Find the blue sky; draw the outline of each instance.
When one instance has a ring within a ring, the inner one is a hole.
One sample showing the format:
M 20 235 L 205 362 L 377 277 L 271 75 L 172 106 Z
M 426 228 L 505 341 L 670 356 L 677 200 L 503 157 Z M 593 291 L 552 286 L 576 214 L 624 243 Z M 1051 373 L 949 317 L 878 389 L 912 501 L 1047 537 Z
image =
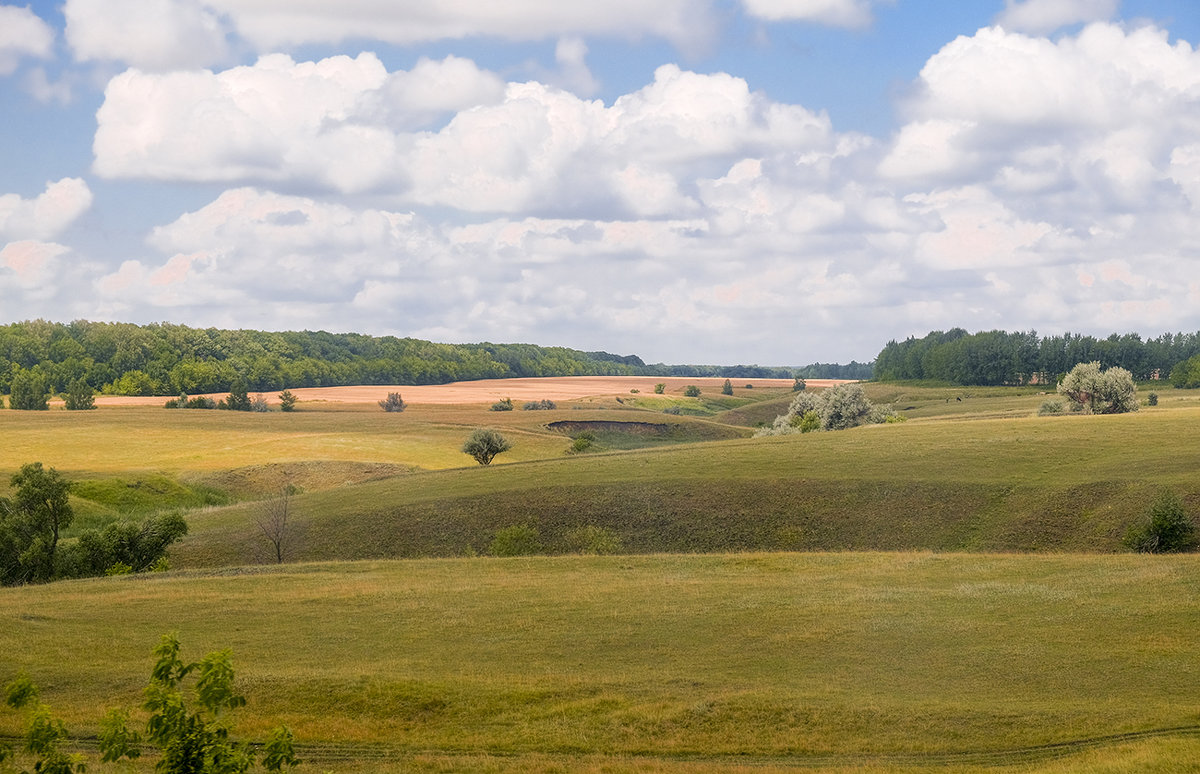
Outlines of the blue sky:
M 0 319 L 166 321 L 202 326 L 353 331 L 451 341 L 517 341 L 637 354 L 653 362 L 796 364 L 871 359 L 887 340 L 947 328 L 1143 333 L 1200 329 L 1200 11 L 1191 0 L 616 0 L 601 4 L 565 4 L 554 0 L 298 3 L 288 0 L 67 0 L 0 7 Z

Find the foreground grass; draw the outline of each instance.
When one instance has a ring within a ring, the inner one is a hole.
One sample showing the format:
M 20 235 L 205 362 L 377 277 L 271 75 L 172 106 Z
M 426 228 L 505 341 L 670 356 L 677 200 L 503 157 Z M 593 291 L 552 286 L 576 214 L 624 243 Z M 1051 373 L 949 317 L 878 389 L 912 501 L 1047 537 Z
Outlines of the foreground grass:
M 1168 770 L 1167 761 L 1200 763 L 1200 743 L 1185 730 L 1147 738 L 1137 735 L 1200 723 L 1200 561 L 1195 557 L 942 555 L 903 553 L 430 560 L 301 565 L 247 572 L 100 579 L 0 590 L 1 679 L 25 669 L 76 733 L 89 734 L 107 706 L 136 706 L 150 666 L 150 650 L 164 631 L 178 630 L 188 657 L 231 646 L 248 705 L 238 727 L 250 738 L 283 721 L 308 748 L 313 771 L 670 771 L 785 770 L 799 766 L 835 771 L 945 770 L 1070 771 Z M 14 715 L 0 712 L 0 731 L 17 732 Z

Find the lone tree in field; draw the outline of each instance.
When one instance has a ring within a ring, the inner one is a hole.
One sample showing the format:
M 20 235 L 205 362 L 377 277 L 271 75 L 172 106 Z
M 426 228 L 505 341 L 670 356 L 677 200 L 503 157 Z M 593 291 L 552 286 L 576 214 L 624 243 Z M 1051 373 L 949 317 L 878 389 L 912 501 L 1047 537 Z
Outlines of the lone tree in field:
M 481 465 L 489 465 L 498 454 L 508 451 L 511 447 L 510 441 L 494 429 L 476 428 L 465 442 L 462 448 L 462 452 L 470 455 Z
M 1137 389 L 1131 373 L 1124 368 L 1114 367 L 1102 371 L 1098 361 L 1076 365 L 1059 383 L 1057 391 L 1071 402 L 1073 409 L 1088 414 L 1112 414 L 1138 411 Z
M 70 484 L 52 468 L 46 470 L 40 462 L 25 464 L 11 479 L 11 485 L 17 490 L 13 501 L 0 497 L 0 584 L 15 584 L 53 580 L 60 532 L 69 526 L 73 518 L 73 512 L 68 499 Z
M 295 525 L 291 520 L 290 498 L 296 491 L 294 486 L 285 482 L 277 495 L 263 502 L 257 525 L 264 536 L 270 543 L 273 557 L 277 563 L 283 564 L 289 554 Z

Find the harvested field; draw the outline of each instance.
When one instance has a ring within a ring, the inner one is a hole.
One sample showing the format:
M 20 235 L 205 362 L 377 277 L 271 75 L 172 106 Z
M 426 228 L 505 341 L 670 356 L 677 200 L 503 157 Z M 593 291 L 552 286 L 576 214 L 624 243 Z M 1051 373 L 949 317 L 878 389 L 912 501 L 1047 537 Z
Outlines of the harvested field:
M 719 393 L 724 378 L 582 376 L 568 377 L 517 378 L 458 382 L 440 385 L 376 385 L 312 388 L 298 388 L 291 390 L 301 402 L 320 401 L 350 403 L 373 403 L 386 397 L 389 392 L 400 392 L 408 404 L 459 404 L 490 403 L 506 398 L 521 402 L 545 399 L 556 400 L 573 400 L 596 396 L 628 394 L 633 390 L 652 395 L 655 384 L 664 383 L 668 394 L 681 394 L 688 385 L 696 385 L 706 393 Z M 166 398 L 162 396 L 97 396 L 96 405 L 160 405 Z M 757 389 L 789 389 L 793 380 L 783 379 L 731 379 L 736 393 L 749 385 Z M 810 388 L 821 388 L 840 383 L 845 380 L 810 379 L 806 381 Z M 270 401 L 278 401 L 278 392 L 264 392 Z M 213 399 L 220 399 L 224 394 L 212 394 Z

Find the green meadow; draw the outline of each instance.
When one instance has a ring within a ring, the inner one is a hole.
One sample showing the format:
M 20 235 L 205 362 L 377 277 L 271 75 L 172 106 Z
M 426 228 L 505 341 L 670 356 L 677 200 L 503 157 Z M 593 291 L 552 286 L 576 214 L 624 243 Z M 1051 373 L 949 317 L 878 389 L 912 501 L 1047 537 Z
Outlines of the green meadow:
M 399 415 L 343 404 L 301 404 L 296 414 L 251 414 L 116 407 L 87 412 L 0 412 L 0 473 L 37 459 L 77 481 L 72 504 L 86 524 L 173 507 L 187 512 L 191 533 L 171 550 L 172 572 L 0 589 L 0 681 L 25 670 L 86 751 L 108 706 L 137 707 L 159 636 L 178 631 L 187 659 L 229 647 L 249 705 L 238 712 L 238 734 L 256 740 L 281 722 L 296 733 L 304 771 L 685 772 L 750 771 L 1162 772 L 1200 769 L 1200 569 L 1195 556 L 1144 556 L 1124 552 L 1120 538 L 1164 486 L 1177 491 L 1194 514 L 1200 506 L 1200 401 L 1187 391 L 1160 390 L 1160 405 L 1125 416 L 1036 417 L 1037 391 L 879 384 L 868 391 L 911 418 L 906 423 L 755 440 L 751 428 L 783 411 L 791 395 L 739 389 L 731 401 L 630 396 L 565 403 L 553 411 L 488 412 L 486 406 L 413 406 Z M 292 554 L 284 565 L 267 564 L 257 518 L 283 483 L 298 488 L 291 500 Z M 496 426 L 514 447 L 485 469 L 458 450 L 475 426 Z M 498 529 L 532 527 L 542 556 L 489 557 Z M 579 555 L 568 538 L 582 527 L 600 527 L 619 538 L 616 556 Z M 571 436 L 593 427 L 594 450 L 570 454 Z M 1 710 L 0 736 L 20 733 L 18 713 Z M 662 400 L 687 410 L 664 415 Z

